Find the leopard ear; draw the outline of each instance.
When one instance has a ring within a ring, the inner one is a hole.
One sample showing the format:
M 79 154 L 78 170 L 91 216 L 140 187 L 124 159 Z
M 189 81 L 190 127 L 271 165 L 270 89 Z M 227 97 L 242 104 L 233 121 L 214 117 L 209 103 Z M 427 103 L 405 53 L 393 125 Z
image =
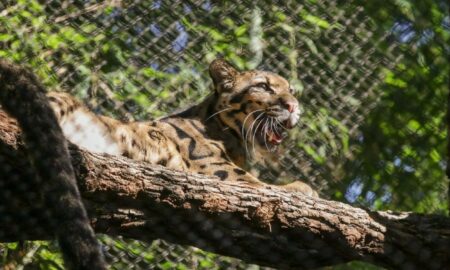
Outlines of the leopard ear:
M 219 58 L 212 61 L 209 67 L 209 72 L 214 84 L 215 90 L 219 92 L 224 91 L 228 91 L 232 89 L 234 85 L 236 75 L 238 74 L 238 71 L 230 64 L 222 58 Z

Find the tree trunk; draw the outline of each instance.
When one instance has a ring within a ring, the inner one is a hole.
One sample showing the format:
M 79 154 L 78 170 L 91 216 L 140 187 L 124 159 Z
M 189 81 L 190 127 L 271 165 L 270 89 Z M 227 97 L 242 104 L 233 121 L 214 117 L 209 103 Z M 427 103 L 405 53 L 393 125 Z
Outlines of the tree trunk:
M 283 269 L 313 268 L 334 265 L 355 260 L 365 261 L 392 269 L 448 269 L 450 265 L 450 219 L 444 216 L 372 211 L 357 208 L 338 202 L 304 196 L 296 193 L 289 193 L 275 187 L 256 188 L 235 182 L 224 182 L 215 177 L 174 171 L 121 157 L 89 153 L 72 145 L 71 150 L 72 161 L 77 174 L 79 186 L 96 232 L 147 241 L 154 239 L 163 239 L 173 243 L 194 246 L 217 253 L 238 258 L 248 262 Z M 20 138 L 20 132 L 14 121 L 0 110 L 0 133 L 1 191 L 7 194 L 0 205 L 0 242 L 27 240 L 49 239 L 53 235 L 46 227 L 47 222 L 51 222 L 51 217 L 46 218 L 39 204 L 39 187 L 34 185 L 33 179 Z

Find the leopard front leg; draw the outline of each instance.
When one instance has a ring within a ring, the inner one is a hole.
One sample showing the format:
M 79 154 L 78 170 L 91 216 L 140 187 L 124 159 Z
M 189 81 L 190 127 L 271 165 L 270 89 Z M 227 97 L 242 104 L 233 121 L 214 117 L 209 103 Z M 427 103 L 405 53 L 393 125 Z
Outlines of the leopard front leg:
M 232 162 L 227 160 L 216 160 L 208 162 L 194 163 L 191 168 L 196 172 L 207 175 L 216 176 L 222 181 L 235 181 L 244 182 L 254 187 L 261 187 L 267 185 L 267 184 L 259 180 L 248 172 L 242 169 L 236 165 Z
M 227 161 L 222 161 L 220 162 L 212 162 L 208 164 L 201 164 L 200 167 L 202 168 L 199 172 L 204 174 L 213 175 L 219 177 L 223 181 L 238 181 L 245 182 L 255 187 L 260 187 L 268 185 L 273 186 L 284 189 L 288 191 L 295 192 L 300 192 L 306 195 L 314 197 L 318 197 L 318 193 L 314 190 L 308 185 L 300 181 L 295 181 L 291 183 L 284 185 L 271 185 L 263 182 L 258 179 L 248 172 L 242 169 L 238 166 L 231 162 Z
M 283 185 L 280 185 L 280 187 L 289 191 L 298 192 L 300 192 L 304 194 L 309 196 L 318 198 L 319 197 L 318 192 L 313 189 L 312 187 L 305 183 L 297 180 L 291 183 Z

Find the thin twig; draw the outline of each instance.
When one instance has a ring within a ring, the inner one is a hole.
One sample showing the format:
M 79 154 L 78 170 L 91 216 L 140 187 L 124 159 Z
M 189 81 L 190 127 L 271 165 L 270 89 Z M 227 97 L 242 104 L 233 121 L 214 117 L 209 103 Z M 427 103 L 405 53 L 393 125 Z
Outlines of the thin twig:
M 100 3 L 95 4 L 88 6 L 83 9 L 76 12 L 70 14 L 66 14 L 55 18 L 53 21 L 55 23 L 59 23 L 67 20 L 73 18 L 77 17 L 84 14 L 94 12 L 108 6 L 115 6 L 113 7 L 121 6 L 120 0 L 113 0 L 111 1 L 107 1 Z

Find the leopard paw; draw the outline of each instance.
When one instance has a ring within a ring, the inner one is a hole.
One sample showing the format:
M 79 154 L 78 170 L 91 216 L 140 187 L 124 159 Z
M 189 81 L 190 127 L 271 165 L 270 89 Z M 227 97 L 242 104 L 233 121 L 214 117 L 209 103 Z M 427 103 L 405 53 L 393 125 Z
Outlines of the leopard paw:
M 318 198 L 319 196 L 317 192 L 310 186 L 300 181 L 294 181 L 294 182 L 284 185 L 280 186 L 284 189 L 293 192 L 300 192 L 304 194 L 309 196 Z

